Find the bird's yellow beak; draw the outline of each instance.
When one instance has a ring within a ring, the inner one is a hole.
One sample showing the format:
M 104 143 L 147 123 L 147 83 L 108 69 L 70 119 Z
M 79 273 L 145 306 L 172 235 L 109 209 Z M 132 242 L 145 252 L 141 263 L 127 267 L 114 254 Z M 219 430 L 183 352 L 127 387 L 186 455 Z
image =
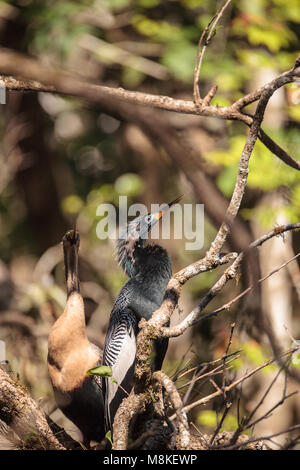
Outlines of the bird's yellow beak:
M 158 220 L 174 205 L 181 200 L 184 196 L 185 195 L 181 195 L 171 202 L 166 205 L 161 211 L 155 214 L 153 214 L 153 218 L 157 220 Z

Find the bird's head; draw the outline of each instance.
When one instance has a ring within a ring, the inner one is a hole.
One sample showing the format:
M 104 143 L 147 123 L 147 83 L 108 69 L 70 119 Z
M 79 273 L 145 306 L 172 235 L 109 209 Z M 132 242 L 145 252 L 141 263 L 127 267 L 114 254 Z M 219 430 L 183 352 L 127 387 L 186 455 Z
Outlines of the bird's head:
M 62 242 L 64 249 L 68 249 L 69 248 L 74 247 L 78 249 L 80 244 L 80 239 L 79 232 L 75 229 L 67 231 L 63 237 Z
M 134 266 L 134 252 L 137 247 L 143 247 L 150 233 L 153 228 L 165 214 L 169 211 L 171 207 L 182 199 L 183 194 L 171 202 L 162 207 L 160 211 L 137 217 L 128 224 L 125 231 L 121 235 L 117 242 L 118 260 L 125 272 L 130 276 L 133 274 Z

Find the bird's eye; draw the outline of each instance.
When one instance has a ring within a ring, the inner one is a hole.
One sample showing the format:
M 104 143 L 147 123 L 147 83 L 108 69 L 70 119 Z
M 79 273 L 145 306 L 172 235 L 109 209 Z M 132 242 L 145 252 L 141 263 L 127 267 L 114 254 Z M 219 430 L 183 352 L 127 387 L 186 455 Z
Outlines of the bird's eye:
M 145 218 L 145 221 L 148 223 L 150 223 L 152 219 L 152 216 L 151 215 L 147 215 Z

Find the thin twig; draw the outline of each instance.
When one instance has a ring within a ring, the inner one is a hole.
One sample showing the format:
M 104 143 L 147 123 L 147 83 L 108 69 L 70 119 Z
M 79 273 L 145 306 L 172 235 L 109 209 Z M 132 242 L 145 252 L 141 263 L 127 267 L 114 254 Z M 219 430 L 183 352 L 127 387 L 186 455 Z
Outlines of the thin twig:
M 245 253 L 241 252 L 233 263 L 223 274 L 197 306 L 191 313 L 187 315 L 183 321 L 177 325 L 170 327 L 161 327 L 159 330 L 161 337 L 175 337 L 180 335 L 188 328 L 196 324 L 200 321 L 210 318 L 218 313 L 212 312 L 205 315 L 201 315 L 202 311 L 224 286 L 228 281 L 236 276 L 239 267 Z M 271 238 L 287 231 L 299 229 L 300 227 L 300 223 L 290 224 L 276 228 L 264 235 L 260 237 L 249 245 L 249 249 L 257 248 Z
M 267 361 L 253 369 L 236 380 L 226 387 L 226 392 L 227 392 L 238 386 L 238 385 L 246 380 L 258 372 L 262 369 L 273 363 L 279 359 L 277 357 L 273 357 L 273 358 Z M 190 404 L 185 406 L 182 411 L 187 413 L 187 412 L 194 408 L 194 407 L 202 405 L 207 403 L 214 398 L 221 395 L 223 393 L 221 389 L 217 391 Z M 281 358 L 293 353 L 298 350 L 300 346 L 299 346 L 285 352 L 280 355 Z M 174 419 L 174 414 L 173 416 L 169 419 Z
M 247 288 L 238 295 L 234 297 L 234 298 L 206 316 L 205 315 L 205 319 L 209 318 L 210 317 L 215 316 L 219 313 L 225 310 L 228 310 L 232 305 L 234 303 L 239 300 L 245 295 L 247 294 L 254 289 L 261 283 L 285 267 L 291 262 L 293 261 L 300 256 L 300 252 L 298 254 L 294 256 L 286 262 L 263 277 L 259 279 L 256 285 L 252 285 Z
M 196 61 L 194 76 L 194 100 L 197 105 L 201 105 L 201 98 L 199 88 L 199 82 L 200 72 L 202 64 L 203 59 L 206 49 L 215 33 L 215 29 L 225 10 L 231 1 L 232 0 L 227 0 L 226 2 L 217 14 L 215 14 L 206 27 L 203 32 L 198 43 Z M 208 30 L 209 32 L 206 38 L 205 37 Z M 212 94 L 213 89 L 208 93 Z M 203 40 L 204 41 L 203 48 L 202 46 Z
M 252 443 L 260 441 L 269 440 L 274 437 L 280 436 L 280 435 L 288 433 L 292 431 L 300 428 L 300 424 L 298 425 L 290 426 L 290 427 L 286 429 L 270 435 L 256 438 L 251 438 L 243 442 L 239 443 L 236 444 L 229 447 L 225 446 L 227 450 L 231 450 L 240 449 L 245 447 Z
M 215 438 L 219 432 L 228 413 L 232 405 L 232 403 L 226 403 L 224 411 L 221 419 L 216 428 L 214 433 L 211 438 L 210 443 L 210 445 L 212 445 L 215 439 Z

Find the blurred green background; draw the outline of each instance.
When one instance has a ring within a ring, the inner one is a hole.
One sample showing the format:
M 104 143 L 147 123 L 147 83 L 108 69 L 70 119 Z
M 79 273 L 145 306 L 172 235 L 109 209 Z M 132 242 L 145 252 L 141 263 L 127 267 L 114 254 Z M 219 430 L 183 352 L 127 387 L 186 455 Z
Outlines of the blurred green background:
M 52 324 L 64 309 L 65 291 L 61 241 L 63 234 L 76 223 L 81 237 L 80 260 L 81 289 L 85 300 L 89 338 L 103 346 L 108 319 L 115 298 L 126 279 L 116 263 L 113 240 L 99 240 L 96 235 L 97 218 L 96 209 L 100 203 L 111 203 L 118 207 L 119 195 L 129 196 L 129 203 L 141 202 L 145 204 L 168 202 L 184 192 L 184 203 L 201 203 L 183 170 L 176 166 L 161 144 L 130 119 L 121 121 L 100 108 L 82 100 L 46 93 L 10 92 L 0 115 L 0 338 L 6 340 L 8 358 L 12 369 L 51 416 L 73 433 L 72 425 L 56 410 L 46 365 L 47 337 Z M 192 96 L 194 66 L 198 41 L 203 30 L 222 2 L 203 0 L 153 0 L 39 1 L 22 0 L 13 2 L 0 1 L 0 27 L 1 45 L 32 56 L 47 65 L 69 70 L 73 75 L 90 82 L 190 100 Z M 218 91 L 211 104 L 225 106 L 292 67 L 299 51 L 300 25 L 300 0 L 243 0 L 231 2 L 205 55 L 200 78 L 202 96 L 216 83 Z M 171 374 L 179 368 L 189 367 L 221 357 L 226 347 L 233 317 L 237 323 L 231 350 L 243 348 L 240 358 L 233 363 L 228 377 L 233 377 L 242 370 L 259 364 L 271 355 L 267 339 L 257 327 L 256 318 L 264 308 L 283 346 L 289 346 L 290 340 L 283 325 L 297 338 L 300 334 L 299 317 L 299 265 L 295 262 L 247 299 L 216 319 L 204 322 L 171 342 L 164 368 Z M 249 179 L 240 214 L 252 239 L 279 224 L 298 222 L 300 211 L 300 173 L 284 164 L 258 141 L 251 158 Z M 192 147 L 215 186 L 229 201 L 235 182 L 238 163 L 248 131 L 242 123 L 162 112 L 163 119 Z M 296 159 L 300 159 L 300 85 L 293 84 L 277 91 L 269 104 L 262 127 Z M 276 238 L 260 251 L 260 270 L 264 274 L 279 266 L 300 248 L 299 234 Z M 185 251 L 184 240 L 161 240 L 170 253 L 174 272 L 203 256 L 218 229 L 208 215 L 205 220 L 205 246 L 201 252 Z M 202 274 L 187 284 L 174 317 L 174 323 L 191 311 L 224 269 Z M 205 410 L 196 408 L 190 416 L 201 429 L 211 431 L 223 404 L 218 400 Z M 245 387 L 243 406 L 247 413 L 274 372 L 272 368 Z M 248 285 L 243 275 L 237 284 L 229 284 L 209 307 L 208 312 L 221 305 Z M 272 431 L 285 420 L 289 426 L 297 421 L 300 409 L 295 399 L 271 427 Z M 189 402 L 212 390 L 212 384 L 197 383 L 187 398 Z M 229 430 L 236 426 L 236 410 L 232 410 L 224 424 Z M 182 387 L 183 396 L 188 387 Z

